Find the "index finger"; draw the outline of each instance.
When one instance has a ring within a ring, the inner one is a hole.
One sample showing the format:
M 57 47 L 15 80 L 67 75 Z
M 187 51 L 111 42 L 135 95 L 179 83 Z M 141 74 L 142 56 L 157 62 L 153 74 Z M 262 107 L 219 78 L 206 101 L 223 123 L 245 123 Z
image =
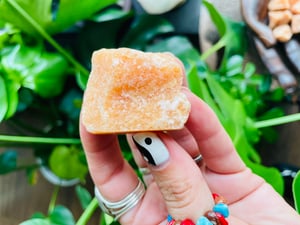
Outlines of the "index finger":
M 191 110 L 189 118 L 185 126 L 190 130 L 197 142 L 201 153 L 205 161 L 207 167 L 211 170 L 215 172 L 224 174 L 233 173 L 239 172 L 245 169 L 245 165 L 239 156 L 230 138 L 221 124 L 218 119 L 216 115 L 208 105 L 199 98 L 186 89 L 184 91 L 188 98 L 191 103 Z
M 85 152 L 89 167 L 89 170 L 95 184 L 101 192 L 105 197 L 112 201 L 117 201 L 123 198 L 126 194 L 131 192 L 136 186 L 137 180 L 137 176 L 133 169 L 123 157 L 119 145 L 117 135 L 97 135 L 89 133 L 84 126 L 80 122 L 80 134 L 82 142 Z M 123 185 L 120 189 L 120 182 Z

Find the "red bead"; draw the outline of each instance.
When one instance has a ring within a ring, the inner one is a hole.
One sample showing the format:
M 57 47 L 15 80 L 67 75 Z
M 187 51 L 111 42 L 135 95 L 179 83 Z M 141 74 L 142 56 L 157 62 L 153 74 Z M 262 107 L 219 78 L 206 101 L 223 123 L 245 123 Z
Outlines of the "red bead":
M 193 221 L 189 219 L 187 219 L 183 220 L 180 224 L 181 225 L 195 225 Z
M 176 222 L 173 218 L 171 221 L 169 221 L 167 225 L 175 225 L 175 221 Z
M 215 212 L 215 213 L 218 218 L 220 225 L 228 225 L 228 223 L 224 216 L 222 214 Z
M 218 197 L 221 197 L 217 194 L 215 193 L 212 194 L 214 200 L 215 199 Z
M 223 197 L 215 193 L 211 194 L 213 195 L 213 197 L 215 204 L 221 203 L 225 203 L 226 205 L 226 199 Z

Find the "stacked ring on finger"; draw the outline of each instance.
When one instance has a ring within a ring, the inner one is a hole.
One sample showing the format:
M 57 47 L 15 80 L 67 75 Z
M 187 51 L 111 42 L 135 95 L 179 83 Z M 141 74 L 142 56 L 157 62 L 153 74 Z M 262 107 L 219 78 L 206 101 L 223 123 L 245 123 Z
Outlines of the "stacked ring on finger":
M 201 154 L 199 154 L 199 155 L 193 158 L 193 160 L 194 160 L 196 164 L 198 164 L 202 162 L 203 158 Z
M 145 193 L 145 187 L 141 180 L 139 179 L 138 178 L 138 183 L 135 189 L 121 200 L 116 202 L 112 202 L 104 198 L 96 186 L 95 189 L 95 195 L 99 203 L 99 205 L 102 211 L 107 214 L 111 216 L 116 220 L 117 220 L 123 215 L 135 206 L 137 205 L 140 200 L 141 200 Z

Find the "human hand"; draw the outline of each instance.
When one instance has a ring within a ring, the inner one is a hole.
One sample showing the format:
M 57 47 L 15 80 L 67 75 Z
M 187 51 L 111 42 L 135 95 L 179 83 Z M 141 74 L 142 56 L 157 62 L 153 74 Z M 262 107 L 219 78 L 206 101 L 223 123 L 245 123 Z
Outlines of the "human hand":
M 243 17 L 245 22 L 254 34 L 253 37 L 254 41 L 257 51 L 261 58 L 264 64 L 268 70 L 277 80 L 280 86 L 284 88 L 287 94 L 295 93 L 298 83 L 295 77 L 295 73 L 300 73 L 300 67 L 299 63 L 300 55 L 300 45 L 298 40 L 294 36 L 290 39 L 283 42 L 279 43 L 275 37 L 273 31 L 267 23 L 268 19 L 268 8 L 269 0 L 241 0 L 241 9 Z
M 135 225 L 139 224 L 150 225 L 167 225 L 166 217 L 169 213 L 175 220 L 191 219 L 196 223 L 197 219 L 213 207 L 212 193 L 217 193 L 226 198 L 230 209 L 229 224 L 234 225 L 242 225 L 246 224 L 257 225 L 277 225 L 287 224 L 300 225 L 300 217 L 263 179 L 254 174 L 247 168 L 238 155 L 228 135 L 222 127 L 213 111 L 202 101 L 185 88 L 184 91 L 192 105 L 191 112 L 185 128 L 179 131 L 148 133 L 139 133 L 127 135 L 137 165 L 141 168 L 146 168 L 150 169 L 150 174 L 144 176 L 146 191 L 142 199 L 130 210 L 118 219 L 122 225 Z M 95 135 L 88 133 L 81 123 L 80 130 L 83 146 L 85 150 L 91 175 L 96 186 L 103 196 L 110 201 L 114 202 L 122 199 L 134 190 L 138 182 L 138 178 L 135 172 L 123 157 L 118 142 L 117 135 Z M 152 143 L 156 143 L 160 151 L 152 151 L 148 149 L 154 161 L 149 160 L 149 157 L 141 156 L 138 146 L 143 145 L 146 138 L 151 138 Z M 201 153 L 204 161 L 197 165 L 192 158 L 196 157 Z

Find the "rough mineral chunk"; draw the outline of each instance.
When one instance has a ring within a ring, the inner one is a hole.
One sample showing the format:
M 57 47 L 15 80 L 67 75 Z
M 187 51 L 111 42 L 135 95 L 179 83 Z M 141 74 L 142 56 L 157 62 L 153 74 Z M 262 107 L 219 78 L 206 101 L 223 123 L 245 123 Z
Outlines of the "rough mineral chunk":
M 92 58 L 92 68 L 84 95 L 81 116 L 82 121 L 88 131 L 92 133 L 122 133 L 142 131 L 169 130 L 179 129 L 183 128 L 189 114 L 190 108 L 190 104 L 185 96 L 181 91 L 184 75 L 183 67 L 179 60 L 169 53 L 147 53 L 127 48 L 121 48 L 117 49 L 102 49 L 94 52 Z

